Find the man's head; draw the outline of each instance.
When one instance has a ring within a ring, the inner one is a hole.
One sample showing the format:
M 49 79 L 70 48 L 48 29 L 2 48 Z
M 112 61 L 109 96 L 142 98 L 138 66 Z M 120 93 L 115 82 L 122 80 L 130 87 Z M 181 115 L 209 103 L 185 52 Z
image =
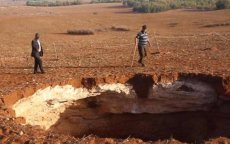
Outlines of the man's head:
M 37 39 L 38 40 L 40 36 L 39 37 L 39 33 L 36 33 L 35 35 L 35 39 Z
M 148 26 L 144 25 L 142 27 L 142 31 L 146 31 L 147 27 Z

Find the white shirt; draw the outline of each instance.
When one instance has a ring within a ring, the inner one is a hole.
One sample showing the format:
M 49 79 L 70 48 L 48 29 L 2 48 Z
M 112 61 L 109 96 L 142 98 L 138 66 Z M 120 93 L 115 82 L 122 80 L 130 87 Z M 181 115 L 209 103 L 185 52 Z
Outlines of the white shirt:
M 41 45 L 39 40 L 37 40 L 39 47 L 38 52 L 41 52 Z

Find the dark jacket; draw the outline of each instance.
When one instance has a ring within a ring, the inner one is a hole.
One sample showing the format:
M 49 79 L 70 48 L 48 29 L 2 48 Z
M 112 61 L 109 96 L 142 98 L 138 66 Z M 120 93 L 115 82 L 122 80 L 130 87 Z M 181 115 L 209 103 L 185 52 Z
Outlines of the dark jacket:
M 40 56 L 43 56 L 43 48 L 42 48 L 42 45 L 41 45 L 41 51 L 40 52 L 37 51 L 39 50 L 39 44 L 38 44 L 37 40 L 34 39 L 34 40 L 32 40 L 31 45 L 32 45 L 32 52 L 31 52 L 31 56 L 34 57 L 38 52 Z M 41 43 L 40 43 L 41 44 Z

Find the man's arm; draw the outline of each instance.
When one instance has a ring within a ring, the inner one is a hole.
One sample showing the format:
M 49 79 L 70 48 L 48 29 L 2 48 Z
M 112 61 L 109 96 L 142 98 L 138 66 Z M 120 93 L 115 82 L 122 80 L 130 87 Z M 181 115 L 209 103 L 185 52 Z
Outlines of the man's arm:
M 32 49 L 34 49 L 34 41 L 32 39 L 31 44 Z
M 33 56 L 33 39 L 31 42 L 31 48 L 32 46 L 31 53 L 32 58 Z
M 41 50 L 40 55 L 42 58 L 43 54 L 44 54 L 42 45 L 41 46 Z

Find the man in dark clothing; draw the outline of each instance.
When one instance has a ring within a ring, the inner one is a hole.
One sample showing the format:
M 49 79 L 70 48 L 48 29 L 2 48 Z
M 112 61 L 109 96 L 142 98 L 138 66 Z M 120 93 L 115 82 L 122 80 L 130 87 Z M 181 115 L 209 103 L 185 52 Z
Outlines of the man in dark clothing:
M 138 45 L 138 50 L 140 58 L 138 61 L 144 68 L 145 65 L 143 61 L 143 59 L 146 55 L 147 57 L 146 47 L 147 49 L 147 43 L 150 47 L 151 45 L 149 41 L 148 35 L 146 31 L 147 27 L 148 26 L 144 25 L 143 24 L 142 29 L 137 35 L 135 39 L 135 45 L 139 44 Z
M 34 74 L 38 73 L 38 66 L 40 69 L 41 73 L 45 73 L 43 69 L 42 63 L 42 59 L 41 58 L 43 55 L 43 50 L 41 44 L 39 40 L 39 35 L 37 32 L 35 35 L 35 38 L 33 39 L 31 45 L 32 43 L 32 51 L 31 56 L 34 57 L 35 62 L 34 63 Z

